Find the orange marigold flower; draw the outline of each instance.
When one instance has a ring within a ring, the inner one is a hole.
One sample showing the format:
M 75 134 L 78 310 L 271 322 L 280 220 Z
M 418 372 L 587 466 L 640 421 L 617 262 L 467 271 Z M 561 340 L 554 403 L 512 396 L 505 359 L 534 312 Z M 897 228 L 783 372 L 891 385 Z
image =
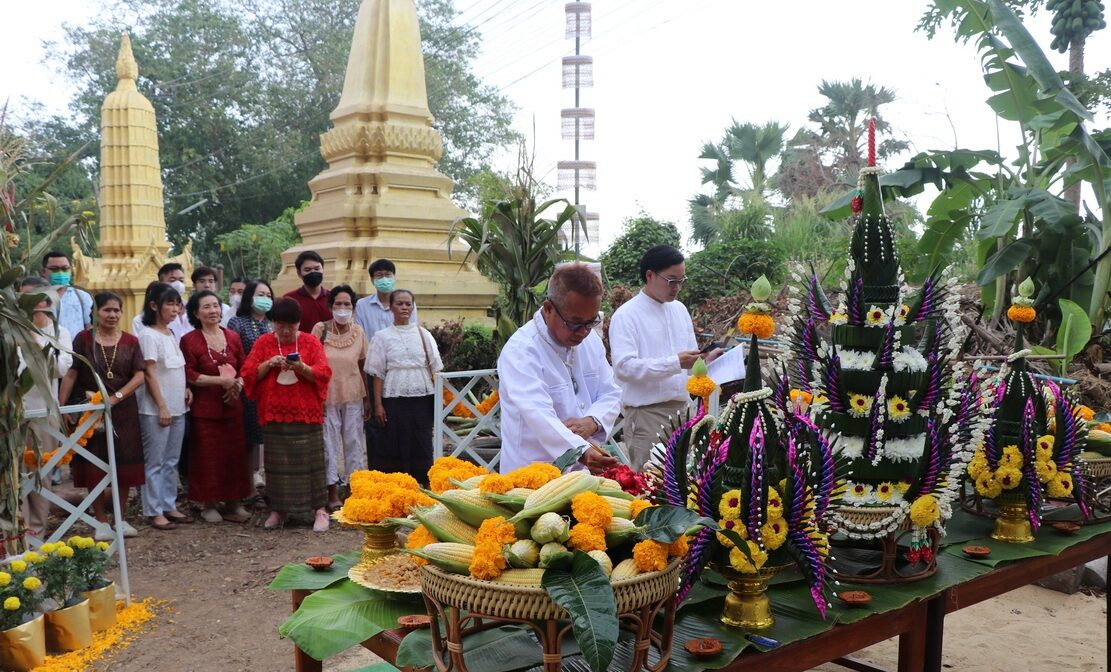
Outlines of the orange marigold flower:
M 1020 323 L 1028 323 L 1033 322 L 1036 317 L 1036 312 L 1034 308 L 1027 306 L 1012 305 L 1008 308 L 1007 315 L 1008 319 Z
M 658 571 L 663 571 L 667 567 L 669 545 L 652 540 L 645 540 L 636 544 L 633 549 L 633 558 L 638 569 L 643 572 Z
M 561 475 L 561 471 L 552 464 L 544 463 L 535 463 L 513 470 L 507 476 L 513 480 L 514 487 L 536 489 Z
M 438 541 L 435 536 L 422 525 L 419 525 L 409 533 L 406 543 L 406 548 L 411 549 L 419 549 L 431 543 L 435 543 Z M 415 564 L 421 565 L 427 564 L 427 560 L 413 555 L 411 558 Z
M 489 541 L 476 544 L 471 564 L 469 566 L 470 575 L 476 578 L 486 580 L 492 580 L 498 577 L 505 570 L 507 563 L 503 554 L 501 544 Z
M 775 322 L 771 315 L 760 313 L 745 312 L 738 318 L 737 327 L 738 331 L 744 335 L 755 335 L 759 338 L 764 339 L 770 338 L 774 334 Z
M 689 552 L 689 543 L 686 535 L 681 535 L 677 540 L 668 546 L 668 555 L 671 557 L 683 557 Z
M 641 499 L 635 499 L 630 501 L 630 518 L 634 519 L 644 510 L 653 506 L 651 502 Z
M 516 535 L 514 529 L 514 524 L 506 522 L 504 517 L 500 516 L 485 519 L 481 524 L 475 538 L 476 546 L 483 543 L 489 542 L 499 544 L 510 544 L 516 541 Z
M 793 402 L 805 405 L 811 403 L 813 399 L 812 393 L 799 389 L 791 389 L 789 393 L 789 399 Z
M 455 457 L 446 456 L 436 460 L 428 472 L 430 489 L 435 492 L 440 493 L 456 487 L 451 481 L 453 480 L 462 481 L 474 476 L 488 474 L 488 470 Z
M 484 494 L 488 493 L 503 494 L 515 487 L 512 479 L 508 475 L 494 474 L 486 475 L 480 482 L 479 487 L 480 492 Z
M 499 394 L 497 390 L 494 390 L 493 392 L 477 405 L 477 410 L 484 415 L 488 414 L 499 400 Z
M 1078 409 L 1078 414 L 1081 419 L 1087 422 L 1093 420 L 1095 413 L 1093 409 L 1085 405 L 1081 405 Z
M 582 551 L 587 552 L 596 550 L 603 551 L 607 550 L 604 528 L 584 523 L 578 523 L 571 528 L 568 546 Z
M 583 492 L 573 497 L 571 501 L 572 514 L 577 521 L 581 523 L 604 529 L 611 521 L 613 517 L 612 506 L 601 496 L 594 492 Z
M 693 396 L 704 399 L 710 396 L 717 388 L 717 383 L 707 376 L 690 376 L 687 381 L 687 391 Z

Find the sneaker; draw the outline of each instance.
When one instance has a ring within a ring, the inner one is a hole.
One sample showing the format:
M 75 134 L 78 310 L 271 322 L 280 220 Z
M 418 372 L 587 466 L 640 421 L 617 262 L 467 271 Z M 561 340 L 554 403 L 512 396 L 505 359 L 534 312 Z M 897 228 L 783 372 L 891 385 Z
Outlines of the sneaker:
M 138 531 L 125 520 L 121 520 L 119 524 L 125 538 L 133 538 L 138 536 Z
M 98 526 L 94 532 L 94 541 L 114 542 L 116 539 L 115 532 L 105 523 Z
M 256 488 L 260 488 L 265 487 L 265 480 L 264 476 L 261 471 L 256 471 L 253 475 L 253 486 Z
M 328 531 L 330 527 L 330 522 L 327 513 L 324 511 L 317 511 L 315 515 L 315 521 L 313 527 L 313 531 L 319 533 L 323 533 Z
M 202 519 L 210 523 L 220 523 L 223 519 L 222 515 L 215 508 L 209 508 L 202 511 L 201 514 Z

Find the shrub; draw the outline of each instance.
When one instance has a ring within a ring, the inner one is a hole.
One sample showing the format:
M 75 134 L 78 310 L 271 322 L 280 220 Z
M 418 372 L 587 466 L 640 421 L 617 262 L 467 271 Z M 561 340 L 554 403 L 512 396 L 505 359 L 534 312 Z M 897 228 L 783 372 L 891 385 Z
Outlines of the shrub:
M 496 367 L 497 351 L 491 328 L 481 324 L 464 324 L 464 320 L 444 320 L 438 325 L 431 327 L 430 331 L 437 343 L 446 372 L 491 369 Z
M 661 222 L 644 213 L 640 215 L 626 220 L 621 234 L 600 257 L 606 279 L 612 284 L 623 284 L 635 287 L 640 287 L 639 267 L 640 259 L 646 251 L 657 245 L 666 244 L 679 248 L 681 238 L 676 226 L 670 222 Z
M 777 242 L 738 238 L 709 244 L 705 249 L 695 253 L 687 259 L 686 268 L 688 280 L 679 298 L 688 306 L 699 305 L 708 299 L 735 295 L 740 289 L 745 288 L 763 273 L 774 284 L 784 281 L 786 267 L 785 253 Z

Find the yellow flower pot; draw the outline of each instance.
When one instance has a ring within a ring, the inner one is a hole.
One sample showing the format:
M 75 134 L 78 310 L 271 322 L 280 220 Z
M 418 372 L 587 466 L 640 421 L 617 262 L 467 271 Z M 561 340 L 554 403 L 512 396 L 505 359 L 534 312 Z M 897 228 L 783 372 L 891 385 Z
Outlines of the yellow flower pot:
M 46 649 L 44 623 L 44 616 L 40 616 L 22 625 L 0 632 L 0 669 L 18 672 L 25 672 L 43 664 L 46 656 Z
M 114 583 L 110 583 L 105 587 L 81 593 L 81 596 L 89 600 L 90 623 L 93 633 L 100 633 L 116 624 L 116 588 Z
M 1012 543 L 1028 543 L 1034 540 L 1033 530 L 1028 515 L 1025 493 L 1021 489 L 1001 494 L 993 500 L 998 509 L 998 515 L 995 520 L 994 528 L 990 536 L 997 540 Z
M 49 648 L 54 651 L 67 652 L 79 650 L 89 646 L 92 642 L 92 631 L 90 623 L 89 600 L 85 599 L 73 606 L 46 613 L 46 637 Z

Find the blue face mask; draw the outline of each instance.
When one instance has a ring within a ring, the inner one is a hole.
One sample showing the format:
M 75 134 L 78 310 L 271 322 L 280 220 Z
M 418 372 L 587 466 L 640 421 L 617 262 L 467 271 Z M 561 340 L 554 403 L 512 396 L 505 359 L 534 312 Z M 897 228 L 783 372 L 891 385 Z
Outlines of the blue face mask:
M 71 282 L 71 272 L 59 271 L 50 273 L 50 281 L 53 285 L 60 286 L 69 286 Z
M 257 311 L 264 313 L 267 313 L 273 306 L 273 301 L 271 297 L 257 296 L 253 300 L 253 308 Z
M 382 277 L 374 279 L 373 284 L 378 291 L 384 293 L 392 292 L 395 287 L 395 279 L 392 277 Z

